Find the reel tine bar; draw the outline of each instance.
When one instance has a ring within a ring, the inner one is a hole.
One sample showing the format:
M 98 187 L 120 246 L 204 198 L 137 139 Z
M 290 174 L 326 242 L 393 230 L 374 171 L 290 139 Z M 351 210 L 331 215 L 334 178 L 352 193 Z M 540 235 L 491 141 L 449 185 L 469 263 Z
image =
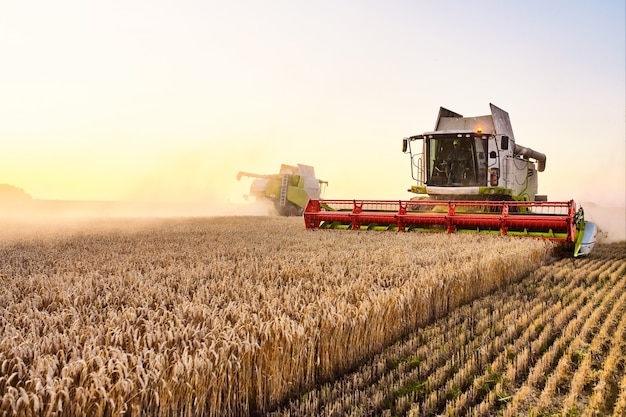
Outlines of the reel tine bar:
M 499 231 L 501 235 L 512 234 L 519 236 L 532 236 L 573 243 L 576 232 L 576 208 L 573 200 L 566 202 L 473 201 L 415 200 L 310 200 L 304 212 L 305 225 L 307 229 L 316 229 L 324 225 L 330 228 L 337 224 L 346 225 L 353 230 L 360 230 L 364 227 L 372 225 L 392 227 L 404 232 L 407 228 L 444 229 L 450 234 L 461 230 L 472 231 Z

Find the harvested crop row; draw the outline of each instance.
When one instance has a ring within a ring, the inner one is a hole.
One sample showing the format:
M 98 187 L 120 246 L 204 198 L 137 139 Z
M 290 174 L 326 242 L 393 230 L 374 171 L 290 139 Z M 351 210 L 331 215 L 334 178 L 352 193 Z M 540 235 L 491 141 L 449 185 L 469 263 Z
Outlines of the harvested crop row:
M 0 394 L 0 412 L 10 415 L 142 414 L 147 415 L 243 415 L 267 411 L 299 392 L 346 372 L 414 329 L 444 315 L 461 305 L 519 278 L 543 263 L 552 245 L 545 241 L 487 236 L 306 231 L 300 219 L 261 217 L 120 222 L 42 232 L 0 236 L 0 274 L 4 283 L 0 291 Z
M 327 414 L 333 411 L 343 413 L 363 405 L 358 402 L 351 403 L 349 392 L 358 392 L 358 397 L 371 398 L 363 414 L 390 408 L 398 413 L 417 401 L 430 403 L 429 409 L 435 407 L 437 390 L 456 378 L 460 379 L 458 389 L 467 388 L 467 379 L 473 379 L 479 368 L 484 366 L 485 358 L 481 359 L 480 354 L 489 355 L 489 349 L 484 348 L 498 331 L 502 332 L 503 318 L 517 313 L 518 317 L 508 323 L 517 323 L 520 329 L 513 328 L 519 335 L 518 340 L 528 341 L 536 338 L 543 328 L 543 323 L 554 314 L 556 308 L 550 308 L 546 291 L 546 297 L 534 297 L 536 289 L 532 285 L 528 290 L 533 298 L 513 296 L 517 292 L 509 293 L 507 297 L 485 297 L 473 303 L 471 309 L 464 307 L 453 312 L 445 319 L 440 320 L 437 324 L 420 330 L 408 340 L 382 353 L 371 364 L 363 366 L 359 372 L 346 377 L 345 389 L 340 382 L 307 394 L 306 400 L 296 403 L 300 408 L 291 407 L 291 415 Z M 310 404 L 320 404 L 325 408 L 311 409 Z M 329 391 L 335 394 L 331 399 L 328 395 Z M 434 398 L 426 398 L 430 394 L 434 394 Z M 470 366 L 470 372 L 465 371 Z
M 589 259 L 563 259 L 539 269 L 525 279 L 462 307 L 389 348 L 354 372 L 294 399 L 273 416 L 336 415 L 496 415 L 586 412 L 607 415 L 624 409 L 624 384 L 622 378 L 624 368 L 626 307 L 626 247 L 622 244 L 600 245 Z

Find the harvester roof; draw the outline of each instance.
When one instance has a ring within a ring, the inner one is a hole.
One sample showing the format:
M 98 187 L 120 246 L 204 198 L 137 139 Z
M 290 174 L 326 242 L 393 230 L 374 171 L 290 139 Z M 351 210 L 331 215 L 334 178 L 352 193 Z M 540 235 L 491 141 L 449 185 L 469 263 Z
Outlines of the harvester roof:
M 508 113 L 494 105 L 490 104 L 492 114 L 488 115 L 471 117 L 464 117 L 457 113 L 441 107 L 438 116 L 435 127 L 435 131 L 424 133 L 424 135 L 432 134 L 451 133 L 477 133 L 507 135 L 510 139 L 514 141 L 513 133 Z

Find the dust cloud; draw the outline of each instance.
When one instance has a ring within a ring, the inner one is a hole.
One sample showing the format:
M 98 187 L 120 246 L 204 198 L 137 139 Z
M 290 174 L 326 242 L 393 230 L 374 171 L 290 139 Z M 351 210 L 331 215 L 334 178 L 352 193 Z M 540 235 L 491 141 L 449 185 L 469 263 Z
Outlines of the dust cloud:
M 265 203 L 252 200 L 248 202 L 222 202 L 200 201 L 181 202 L 171 201 L 81 201 L 59 200 L 34 200 L 12 204 L 3 203 L 0 207 L 0 216 L 5 220 L 29 220 L 40 221 L 58 219 L 88 218 L 131 217 L 204 217 L 227 216 L 260 216 L 272 214 L 271 207 Z
M 185 203 L 175 202 L 137 202 L 34 200 L 28 202 L 10 203 L 3 202 L 0 206 L 0 243 L 26 239 L 39 238 L 46 236 L 61 236 L 87 232 L 91 233 L 108 232 L 114 230 L 129 231 L 153 227 L 163 222 L 192 217 L 212 218 L 242 216 L 264 216 L 272 213 L 272 208 L 261 202 L 251 202 L 247 204 L 228 203 L 222 204 Z
M 273 212 L 266 202 L 244 197 L 249 193 L 251 181 L 237 181 L 236 176 L 239 171 L 245 170 L 259 158 L 262 152 L 254 147 L 245 147 L 241 150 L 234 144 L 213 144 L 184 149 L 178 148 L 160 155 L 152 166 L 137 175 L 136 179 L 130 180 L 128 190 L 121 199 L 126 202 L 126 207 L 132 207 L 136 215 L 158 216 L 218 216 L 241 215 L 269 215 Z
M 626 240 L 626 207 L 606 207 L 593 203 L 588 202 L 579 204 L 583 208 L 586 220 L 594 222 L 598 226 L 599 232 L 599 241 L 607 243 Z
M 177 148 L 161 154 L 149 163 L 138 161 L 136 168 L 122 181 L 118 180 L 107 183 L 105 178 L 98 186 L 102 188 L 103 195 L 115 195 L 119 197 L 100 201 L 68 200 L 41 200 L 16 186 L 6 185 L 0 189 L 0 216 L 5 220 L 42 222 L 56 220 L 95 218 L 128 217 L 136 218 L 228 216 L 261 216 L 274 214 L 272 206 L 266 202 L 244 197 L 249 192 L 251 181 L 237 181 L 236 176 L 240 170 L 247 170 L 248 166 L 253 164 L 264 154 L 253 147 L 247 147 L 242 150 L 233 145 L 200 145 L 185 149 Z
M 182 155 L 176 160 L 167 159 L 167 169 L 144 172 L 139 179 L 129 178 L 130 192 L 125 191 L 122 199 L 114 201 L 56 200 L 37 199 L 16 186 L 0 184 L 0 242 L 42 236 L 51 234 L 57 236 L 75 233 L 91 232 L 150 227 L 157 223 L 177 218 L 235 216 L 261 216 L 276 215 L 272 203 L 244 197 L 249 192 L 250 182 L 236 180 L 237 169 L 226 162 L 214 163 L 208 166 L 201 166 L 198 158 L 189 158 L 186 163 Z

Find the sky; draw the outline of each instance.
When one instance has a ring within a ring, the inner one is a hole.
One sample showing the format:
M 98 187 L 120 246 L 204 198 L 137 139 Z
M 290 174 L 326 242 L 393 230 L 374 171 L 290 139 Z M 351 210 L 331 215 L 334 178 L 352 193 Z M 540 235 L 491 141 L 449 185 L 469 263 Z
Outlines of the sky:
M 626 205 L 626 125 L 625 2 L 621 0 L 573 1 L 569 0 L 383 1 L 169 1 L 165 0 L 55 1 L 5 0 L 0 6 L 0 184 L 13 184 L 37 199 L 173 201 L 189 201 L 237 204 L 248 191 L 250 181 L 236 181 L 238 170 L 269 174 L 278 172 L 281 163 L 314 165 L 317 177 L 329 182 L 325 198 L 410 199 L 407 189 L 413 184 L 408 155 L 401 153 L 401 138 L 433 130 L 440 105 L 465 116 L 488 115 L 490 102 L 509 112 L 517 143 L 547 155 L 546 170 L 539 175 L 539 192 L 554 201 L 575 199 L 613 207 Z

